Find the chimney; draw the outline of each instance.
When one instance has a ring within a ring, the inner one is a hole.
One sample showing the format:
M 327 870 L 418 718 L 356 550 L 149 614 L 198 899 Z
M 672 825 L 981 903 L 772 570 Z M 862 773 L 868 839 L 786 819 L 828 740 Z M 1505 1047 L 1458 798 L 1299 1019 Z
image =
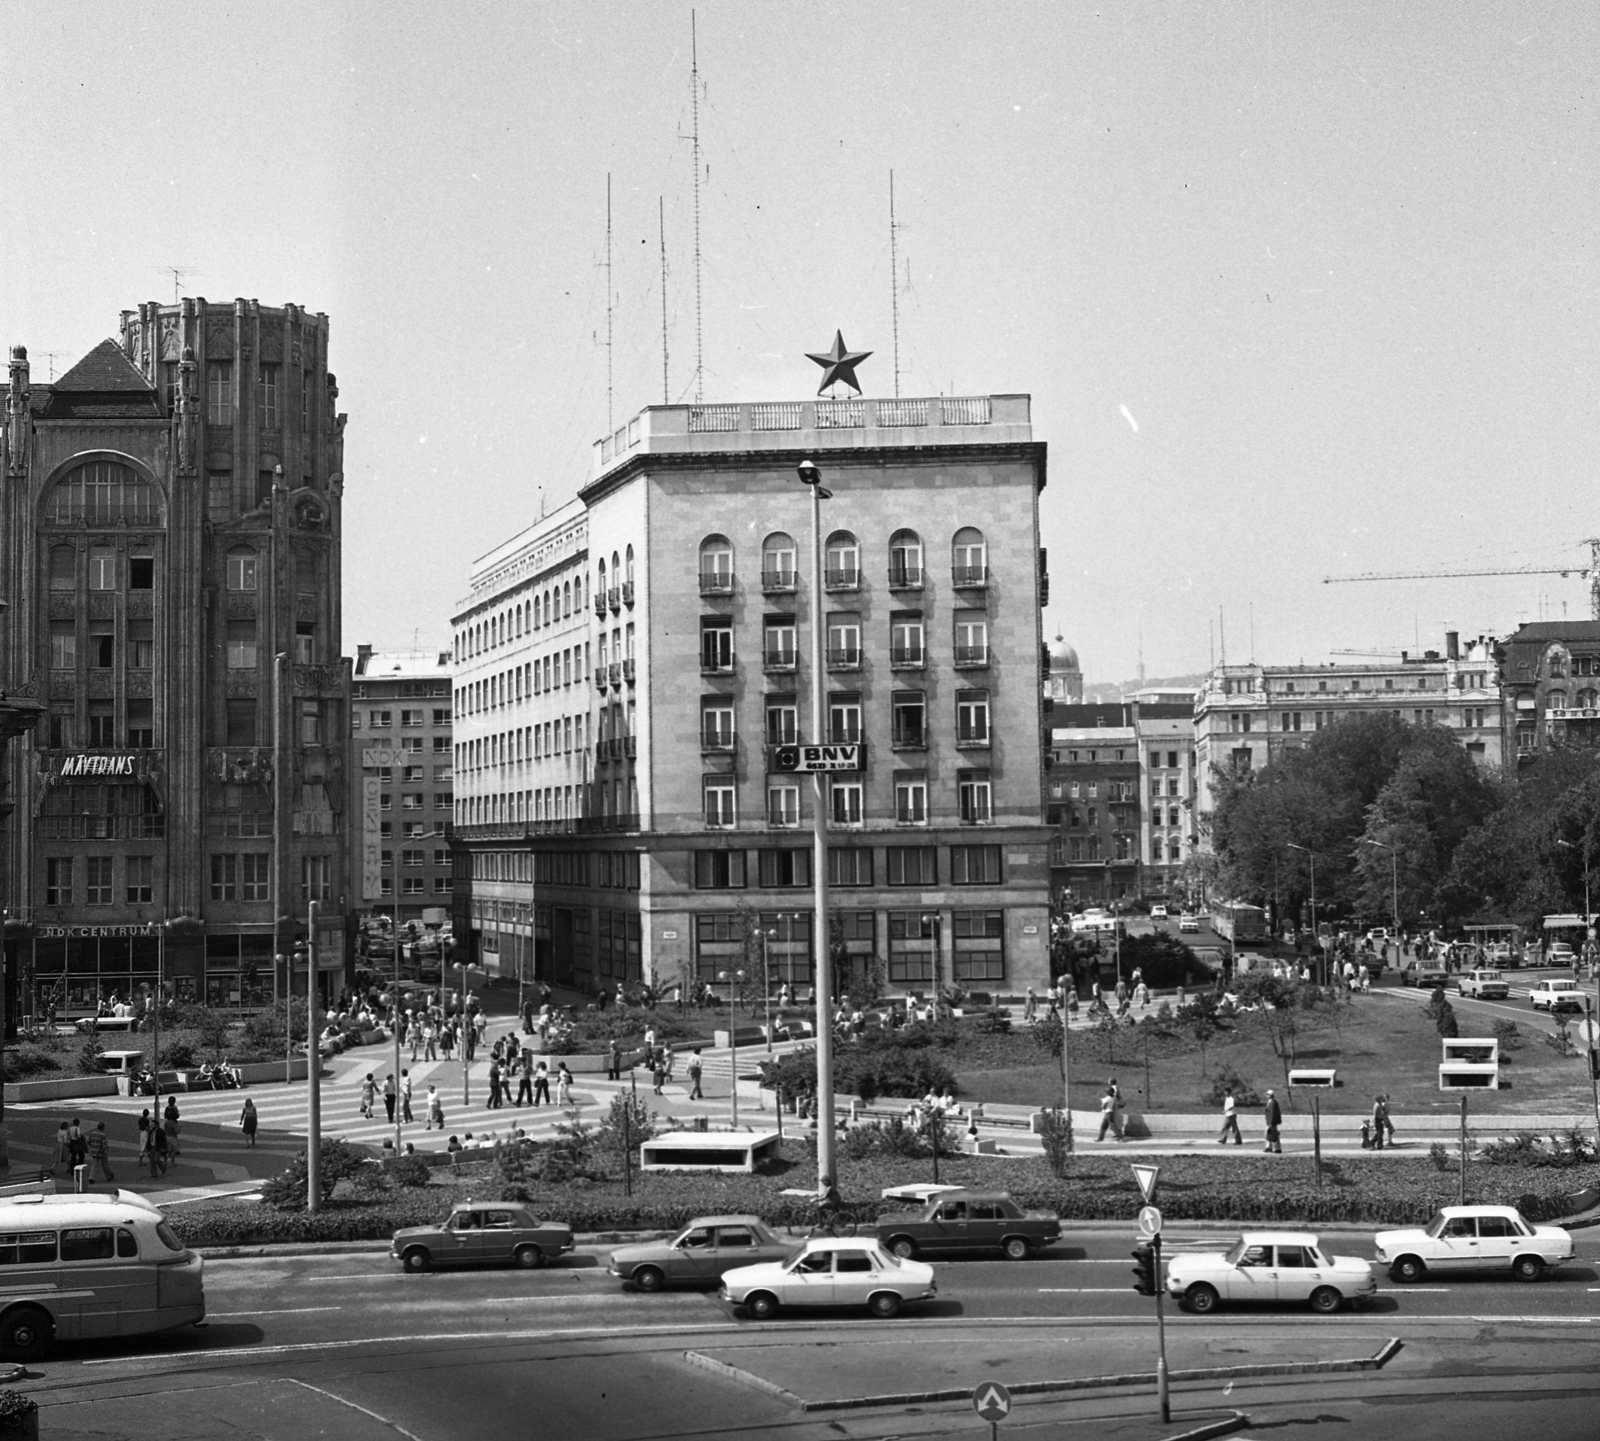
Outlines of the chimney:
M 1451 661 L 1456 661 L 1460 660 L 1459 633 L 1452 630 L 1445 633 L 1447 658 Z

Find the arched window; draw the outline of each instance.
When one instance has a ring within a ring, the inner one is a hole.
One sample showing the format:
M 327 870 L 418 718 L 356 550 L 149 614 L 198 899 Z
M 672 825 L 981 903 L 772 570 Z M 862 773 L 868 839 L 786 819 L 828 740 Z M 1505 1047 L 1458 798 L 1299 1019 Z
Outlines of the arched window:
M 227 552 L 227 589 L 231 592 L 253 592 L 257 590 L 257 552 L 249 546 L 236 546 Z
M 626 547 L 625 558 L 625 582 L 631 586 L 634 582 L 634 550 L 631 544 Z
M 763 543 L 762 558 L 762 580 L 763 590 L 769 592 L 781 592 L 792 591 L 796 588 L 796 571 L 797 553 L 794 540 L 786 533 L 776 532 L 769 535 Z
M 859 547 L 856 537 L 849 531 L 836 531 L 828 539 L 825 546 L 824 573 L 825 587 L 835 589 L 856 589 L 859 584 Z
M 606 598 L 607 584 L 607 569 L 605 560 L 601 559 L 598 563 L 598 593 L 603 603 Z
M 733 569 L 734 557 L 732 545 L 724 535 L 711 535 L 702 540 L 700 548 L 700 589 L 703 594 L 726 594 L 732 592 L 734 573 Z
M 987 579 L 987 558 L 986 545 L 982 532 L 974 527 L 964 527 L 955 533 L 952 548 L 953 582 L 956 586 L 985 586 Z
M 569 617 L 573 614 L 572 605 L 572 582 L 565 582 L 562 589 L 562 601 L 561 614 L 563 618 Z
M 1589 688 L 1578 691 L 1575 702 L 1578 709 L 1595 709 L 1597 705 L 1597 693 L 1595 689 Z
M 923 582 L 923 548 L 919 537 L 914 531 L 903 529 L 895 532 L 891 538 L 889 550 L 889 583 L 891 587 L 921 589 Z
M 1567 708 L 1567 693 L 1561 689 L 1552 689 L 1546 695 L 1546 711 L 1564 710 Z
M 109 527 L 121 523 L 141 525 L 162 524 L 162 519 L 154 490 L 148 481 L 129 467 L 109 460 L 97 460 L 80 465 L 61 478 L 50 491 L 46 506 L 46 521 L 57 524 L 83 524 L 93 528 Z

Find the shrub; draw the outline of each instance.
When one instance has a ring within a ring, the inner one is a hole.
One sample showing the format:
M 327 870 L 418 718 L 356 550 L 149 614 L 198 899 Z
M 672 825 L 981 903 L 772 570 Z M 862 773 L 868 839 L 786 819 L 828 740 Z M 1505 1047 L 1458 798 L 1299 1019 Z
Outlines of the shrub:
M 353 1178 L 367 1163 L 367 1155 L 359 1148 L 339 1140 L 323 1140 L 319 1155 L 319 1176 L 322 1199 L 329 1199 L 340 1181 Z M 269 1206 L 284 1211 L 303 1209 L 307 1204 L 308 1184 L 306 1159 L 303 1152 L 296 1155 L 284 1171 L 266 1182 L 261 1189 L 262 1200 Z
M 836 1053 L 835 1079 L 839 1091 L 857 1094 L 868 1105 L 879 1097 L 916 1098 L 930 1093 L 954 1095 L 957 1090 L 955 1076 L 951 1068 L 925 1050 L 864 1045 Z M 815 1079 L 813 1074 L 812 1089 L 814 1093 Z
M 1002 1007 L 992 1007 L 976 1013 L 976 1028 L 981 1034 L 1005 1034 L 1010 1032 L 1012 1024 L 1009 1012 Z
M 48 1050 L 40 1049 L 30 1043 L 9 1048 L 5 1051 L 3 1068 L 0 1073 L 6 1083 L 33 1078 L 61 1071 L 61 1064 L 58 1058 Z
M 891 1117 L 887 1121 L 866 1123 L 853 1127 L 845 1133 L 841 1149 L 846 1159 L 859 1160 L 875 1156 L 885 1156 L 918 1159 L 931 1157 L 933 1137 L 925 1123 L 918 1127 L 899 1117 Z M 959 1134 L 948 1118 L 942 1116 L 938 1123 L 938 1144 L 941 1157 L 953 1155 L 959 1150 Z
M 196 1067 L 195 1050 L 187 1039 L 178 1038 L 162 1046 L 157 1064 L 157 1070 L 187 1070 Z
M 12 1434 L 21 1435 L 29 1420 L 37 1415 L 37 1403 L 29 1396 L 8 1388 L 0 1390 L 0 1434 Z
M 1263 1104 L 1263 1098 L 1251 1081 L 1243 1077 L 1230 1065 L 1224 1064 L 1216 1074 L 1209 1089 L 1202 1096 L 1203 1103 L 1219 1108 L 1224 1103 L 1225 1093 L 1231 1086 L 1236 1104 L 1242 1107 Z
M 415 1155 L 396 1157 L 389 1169 L 389 1176 L 396 1186 L 411 1188 L 425 1187 L 429 1184 L 432 1176 L 432 1169 L 424 1159 Z
M 103 1071 L 102 1048 L 95 1034 L 90 1034 L 83 1042 L 80 1053 L 79 1068 L 82 1074 L 93 1076 Z
M 1452 1169 L 1454 1165 L 1454 1161 L 1446 1147 L 1441 1142 L 1434 1142 L 1429 1147 L 1428 1156 L 1436 1171 L 1442 1172 Z
M 1071 1112 L 1055 1106 L 1044 1112 L 1041 1127 L 1041 1139 L 1047 1163 L 1053 1175 L 1059 1178 L 1066 1176 L 1074 1147 L 1074 1138 Z
M 1170 934 L 1158 933 L 1127 937 L 1121 942 L 1121 962 L 1123 974 L 1130 975 L 1134 969 L 1141 969 L 1145 983 L 1154 989 L 1209 984 L 1213 974 L 1188 945 Z
M 1510 1052 L 1521 1049 L 1525 1043 L 1525 1039 L 1519 1029 L 1518 1023 L 1502 1018 L 1498 1018 L 1493 1021 L 1492 1036 L 1499 1044 L 1500 1062 L 1503 1066 L 1511 1062 Z
M 1529 1168 L 1568 1169 L 1585 1164 L 1594 1154 L 1594 1147 L 1583 1130 L 1572 1129 L 1562 1135 L 1551 1137 L 1549 1143 L 1529 1132 L 1521 1132 L 1509 1137 L 1495 1139 L 1484 1144 L 1481 1149 L 1482 1159 L 1491 1165 Z

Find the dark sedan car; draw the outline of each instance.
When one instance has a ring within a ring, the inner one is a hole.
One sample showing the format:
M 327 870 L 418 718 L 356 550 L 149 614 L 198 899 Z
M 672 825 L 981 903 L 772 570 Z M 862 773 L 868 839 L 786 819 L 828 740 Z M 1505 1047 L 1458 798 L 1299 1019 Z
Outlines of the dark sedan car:
M 457 1205 L 441 1226 L 403 1228 L 392 1236 L 391 1252 L 408 1272 L 424 1272 L 436 1267 L 511 1265 L 534 1269 L 574 1249 L 572 1229 L 565 1223 L 539 1220 L 527 1206 L 513 1203 L 468 1203 Z
M 1009 1259 L 1020 1259 L 1060 1238 L 1060 1218 L 1052 1211 L 1023 1209 L 1005 1192 L 957 1190 L 935 1196 L 922 1209 L 881 1215 L 875 1228 L 878 1239 L 886 1248 L 902 1258 L 928 1253 L 999 1249 Z
M 649 1293 L 669 1285 L 714 1285 L 730 1269 L 782 1260 L 795 1249 L 797 1242 L 780 1238 L 754 1215 L 728 1215 L 697 1218 L 673 1239 L 619 1247 L 610 1257 L 609 1272 Z

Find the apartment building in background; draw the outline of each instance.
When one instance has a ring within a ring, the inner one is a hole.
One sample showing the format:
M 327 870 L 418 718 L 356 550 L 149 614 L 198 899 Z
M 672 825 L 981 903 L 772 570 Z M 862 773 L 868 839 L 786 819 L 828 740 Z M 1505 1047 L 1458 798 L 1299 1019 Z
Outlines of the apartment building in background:
M 1493 649 L 1501 694 L 1501 719 L 1507 755 L 1522 765 L 1553 747 L 1564 745 L 1600 745 L 1600 620 L 1525 623 Z
M 1047 980 L 1047 833 L 1040 816 L 1043 753 L 1038 496 L 1045 482 L 1045 445 L 1032 439 L 1027 396 L 651 406 L 597 445 L 594 471 L 576 500 L 482 557 L 454 621 L 457 869 L 455 933 L 488 968 L 596 990 L 639 981 L 727 984 L 765 950 L 772 982 L 808 987 L 823 946 L 857 977 L 875 966 L 892 991 L 1015 990 Z M 812 934 L 811 782 L 777 767 L 779 747 L 815 740 L 864 745 L 864 769 L 828 778 L 830 937 Z M 823 468 L 823 589 L 812 587 L 810 496 L 795 474 L 802 458 Z M 823 627 L 825 707 L 820 734 L 811 717 L 811 626 Z

